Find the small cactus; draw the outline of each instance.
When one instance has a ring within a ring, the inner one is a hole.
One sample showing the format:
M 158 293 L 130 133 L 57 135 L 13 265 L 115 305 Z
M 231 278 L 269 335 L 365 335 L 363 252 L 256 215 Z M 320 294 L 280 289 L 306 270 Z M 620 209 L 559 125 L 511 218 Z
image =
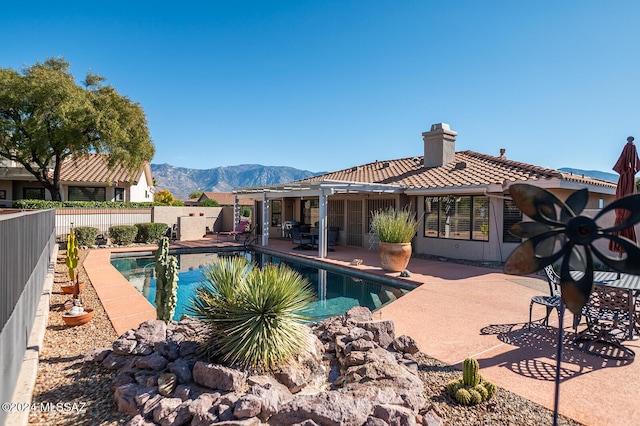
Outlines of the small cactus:
M 468 358 L 463 361 L 463 377 L 455 380 L 451 380 L 447 385 L 447 391 L 449 395 L 453 397 L 462 405 L 476 405 L 493 397 L 497 391 L 497 387 L 491 382 L 483 380 L 479 372 L 479 365 L 476 359 Z
M 456 391 L 455 396 L 456 400 L 461 404 L 463 405 L 467 405 L 471 404 L 472 398 L 472 397 L 469 391 L 465 388 L 461 388 Z
M 487 399 L 489 399 L 493 397 L 497 392 L 497 386 L 491 382 L 489 381 L 483 381 L 482 385 L 484 386 L 488 393 L 488 395 Z
M 157 315 L 158 319 L 162 320 L 168 323 L 172 320 L 177 302 L 178 263 L 176 257 L 168 255 L 169 244 L 168 238 L 164 237 L 158 241 L 158 249 L 155 256 L 156 262 L 155 270 L 156 272 L 156 296 L 155 300 Z
M 466 358 L 463 363 L 463 381 L 465 386 L 469 386 L 474 387 L 480 383 L 479 365 L 478 361 L 472 358 Z
M 471 404 L 473 404 L 473 405 L 481 403 L 483 400 L 481 394 L 473 388 L 472 388 L 468 391 L 471 397 Z
M 78 249 L 76 237 L 73 227 L 72 226 L 67 238 L 67 243 L 65 264 L 67 265 L 70 279 L 73 285 L 73 294 L 74 304 L 81 304 L 79 296 L 80 289 L 77 275 L 75 271 L 78 266 L 79 260 Z

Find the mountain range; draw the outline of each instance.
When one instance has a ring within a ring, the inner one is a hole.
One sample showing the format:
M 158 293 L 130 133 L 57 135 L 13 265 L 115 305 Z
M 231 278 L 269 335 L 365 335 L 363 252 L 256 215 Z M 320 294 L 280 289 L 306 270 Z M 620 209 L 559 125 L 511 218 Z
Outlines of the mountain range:
M 619 175 L 615 173 L 604 172 L 595 170 L 586 170 L 571 168 L 564 167 L 557 170 L 574 174 L 587 176 L 593 178 L 600 179 L 612 182 L 617 183 Z
M 167 164 L 151 164 L 151 169 L 158 189 L 168 189 L 177 199 L 186 199 L 191 192 L 197 190 L 207 192 L 228 192 L 240 188 L 275 184 L 293 181 L 316 175 L 322 174 L 327 172 L 315 172 L 280 166 L 267 166 L 256 164 L 249 164 L 219 167 L 208 169 L 196 169 L 177 167 Z M 558 170 L 605 180 L 617 183 L 618 175 L 613 173 L 564 167 Z
M 291 167 L 275 166 L 267 166 L 255 164 L 247 164 L 232 166 L 217 167 L 210 169 L 196 169 L 177 167 L 167 164 L 151 164 L 151 170 L 156 183 L 156 189 L 168 189 L 178 199 L 186 199 L 192 191 L 215 192 L 230 192 L 235 189 L 249 187 L 276 184 L 297 180 L 324 173 L 296 169 Z

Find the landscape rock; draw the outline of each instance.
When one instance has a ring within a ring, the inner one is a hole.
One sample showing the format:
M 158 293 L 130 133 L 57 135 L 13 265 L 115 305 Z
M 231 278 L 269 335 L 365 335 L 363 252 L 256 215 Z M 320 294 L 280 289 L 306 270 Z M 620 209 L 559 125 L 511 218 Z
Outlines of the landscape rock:
M 185 357 L 196 354 L 199 348 L 199 346 L 197 342 L 191 341 L 184 341 L 179 344 L 179 356 L 184 358 Z
M 277 381 L 273 378 L 266 376 L 250 376 L 247 381 L 250 386 L 249 394 L 259 397 L 261 402 L 261 409 L 259 417 L 263 420 L 267 419 L 278 411 L 283 404 L 293 399 L 293 395 L 287 387 Z
M 356 400 L 346 395 L 336 392 L 327 391 L 312 395 L 299 395 L 282 407 L 280 411 L 269 419 L 269 423 L 282 425 L 298 423 L 309 419 L 321 425 L 332 426 L 359 426 L 364 423 L 372 410 L 372 406 L 368 401 Z
M 115 398 L 117 407 L 119 412 L 125 413 L 134 416 L 138 414 L 138 410 L 135 398 L 138 386 L 132 383 L 120 386 L 115 390 Z
M 415 413 L 410 409 L 394 405 L 383 404 L 385 405 L 376 405 L 374 408 L 373 416 L 381 419 L 391 426 L 412 426 L 416 425 Z
M 192 370 L 190 365 L 188 361 L 179 358 L 175 361 L 168 364 L 167 367 L 168 371 L 176 375 L 179 384 L 183 384 L 188 383 L 192 380 Z
M 197 361 L 193 369 L 193 380 L 200 385 L 213 389 L 217 389 L 227 391 L 235 391 L 240 390 L 246 387 L 246 376 L 241 372 L 221 365 Z
M 140 408 L 140 413 L 143 417 L 147 418 L 153 415 L 153 413 L 163 399 L 165 398 L 157 393 L 155 393 L 148 399 L 146 401 Z
M 154 343 L 154 351 L 169 361 L 175 361 L 179 356 L 179 347 L 178 343 L 171 341 L 162 341 Z
M 239 398 L 234 407 L 233 415 L 238 419 L 244 419 L 258 416 L 261 412 L 262 406 L 261 399 L 254 395 L 247 394 Z
M 394 349 L 400 352 L 412 354 L 419 352 L 419 349 L 415 340 L 409 336 L 405 335 L 401 335 L 392 342 Z
M 135 332 L 135 338 L 140 343 L 148 346 L 153 347 L 156 342 L 166 341 L 167 333 L 167 326 L 165 322 L 161 320 L 147 320 L 141 324 Z
M 111 352 L 112 354 L 112 348 L 93 348 L 86 353 L 83 359 L 84 362 L 92 362 L 99 363 L 103 361 Z
M 219 392 L 215 392 L 213 393 L 204 393 L 200 395 L 190 403 L 189 408 L 190 413 L 195 417 L 199 415 L 210 413 L 216 415 L 216 409 L 213 405 L 218 402 L 221 396 Z
M 138 358 L 135 363 L 135 366 L 141 369 L 146 369 L 158 371 L 164 369 L 168 363 L 167 359 L 161 355 L 157 353 L 152 353 L 152 354 Z
M 361 322 L 370 321 L 373 319 L 371 311 L 365 307 L 357 306 L 350 309 L 344 314 L 345 320 L 347 323 L 352 322 Z
M 153 411 L 153 418 L 155 422 L 159 423 L 165 418 L 169 416 L 178 406 L 182 404 L 181 400 L 177 398 L 164 398 L 160 400 L 157 406 Z
M 124 366 L 129 361 L 128 357 L 123 355 L 119 355 L 115 353 L 110 353 L 101 363 L 100 365 L 105 368 L 111 370 L 118 370 Z
M 389 347 L 395 339 L 395 327 L 393 321 L 389 320 L 371 320 L 373 321 L 355 322 L 356 326 L 363 328 L 372 333 L 374 337 L 374 341 L 378 343 L 383 349 Z
M 160 422 L 161 426 L 178 426 L 186 424 L 190 422 L 192 418 L 192 415 L 189 410 L 189 405 L 191 401 L 184 401 L 174 409 L 167 414 L 161 418 Z M 178 398 L 170 398 L 172 401 Z
M 126 426 L 155 426 L 155 423 L 147 420 L 145 418 L 138 414 L 138 415 L 134 416 L 130 421 L 126 423 Z

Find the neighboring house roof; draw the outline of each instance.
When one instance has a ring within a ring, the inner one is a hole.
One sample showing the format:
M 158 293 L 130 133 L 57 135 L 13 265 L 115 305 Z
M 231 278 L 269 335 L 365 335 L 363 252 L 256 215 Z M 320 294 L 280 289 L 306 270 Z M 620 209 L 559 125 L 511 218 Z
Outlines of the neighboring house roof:
M 555 179 L 603 187 L 609 189 L 617 187 L 615 183 L 597 179 L 566 173 L 556 170 L 510 160 L 503 156 L 499 157 L 468 151 L 455 152 L 455 160 L 439 167 L 423 168 L 423 156 L 373 162 L 300 180 L 297 182 L 332 181 L 343 181 L 394 184 L 404 185 L 408 189 L 428 189 L 483 186 L 495 184 L 505 186 L 505 183 L 517 181 Z
M 151 186 L 153 184 L 149 162 L 145 162 L 139 171 L 132 176 L 123 166 L 117 164 L 110 168 L 108 166 L 108 155 L 104 154 L 88 154 L 80 156 L 71 156 L 61 163 L 60 180 L 65 182 L 92 183 L 119 182 L 132 184 L 136 184 L 140 179 L 143 173 L 146 175 L 147 184 Z
M 221 206 L 230 206 L 234 205 L 235 196 L 233 193 L 221 192 L 203 192 L 203 193 L 198 200 L 199 203 L 205 199 L 215 200 Z M 239 199 L 239 205 L 253 206 L 253 201 L 245 199 Z

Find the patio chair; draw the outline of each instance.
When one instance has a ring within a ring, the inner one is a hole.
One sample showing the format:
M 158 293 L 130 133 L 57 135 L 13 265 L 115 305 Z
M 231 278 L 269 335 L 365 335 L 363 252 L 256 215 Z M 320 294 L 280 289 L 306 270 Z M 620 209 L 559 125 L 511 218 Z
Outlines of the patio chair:
M 291 231 L 292 239 L 292 243 L 297 245 L 294 249 L 309 249 L 312 241 L 311 237 L 302 237 L 301 227 L 293 227 Z
M 546 309 L 546 314 L 544 319 L 541 324 L 547 327 L 550 314 L 555 308 L 560 316 L 560 311 L 561 295 L 559 289 L 560 278 L 551 265 L 549 265 L 544 268 L 545 275 L 549 286 L 549 295 L 543 295 L 535 296 L 531 297 L 528 327 L 530 331 L 531 327 L 532 319 L 532 311 L 534 304 L 543 305 Z
M 337 227 L 328 227 L 327 232 L 327 243 L 328 251 L 335 251 L 330 247 L 334 247 L 337 245 L 337 241 L 339 233 L 339 228 Z
M 583 351 L 595 355 L 605 356 L 614 359 L 627 359 L 635 357 L 635 352 L 623 346 L 621 342 L 633 338 L 635 323 L 635 301 L 633 290 L 594 284 L 592 292 L 587 303 L 583 308 L 581 313 L 586 319 L 587 328 L 577 335 L 575 343 L 579 345 Z
M 244 234 L 246 231 L 249 224 L 249 222 L 247 221 L 240 221 L 234 230 L 230 231 L 222 231 L 218 233 L 218 236 L 222 235 L 228 237 L 233 237 L 233 239 L 237 241 L 239 235 Z

